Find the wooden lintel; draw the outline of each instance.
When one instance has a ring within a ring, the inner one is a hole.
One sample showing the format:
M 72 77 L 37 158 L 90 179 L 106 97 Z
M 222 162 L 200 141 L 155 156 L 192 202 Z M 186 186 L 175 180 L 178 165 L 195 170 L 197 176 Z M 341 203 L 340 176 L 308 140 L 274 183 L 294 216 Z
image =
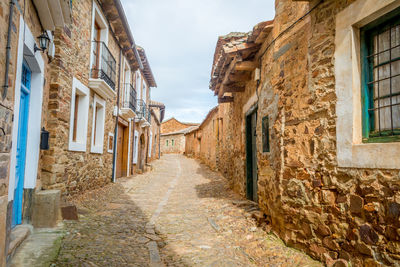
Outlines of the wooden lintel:
M 225 86 L 224 92 L 236 93 L 237 92 L 243 92 L 245 91 L 245 87 L 243 86 L 226 86 L 225 84 L 224 88 Z
M 229 103 L 234 101 L 234 97 L 232 96 L 226 96 L 222 97 L 219 97 L 218 99 L 218 103 Z
M 235 70 L 238 71 L 252 71 L 257 68 L 257 62 L 253 61 L 241 61 L 243 62 L 238 62 L 235 66 Z

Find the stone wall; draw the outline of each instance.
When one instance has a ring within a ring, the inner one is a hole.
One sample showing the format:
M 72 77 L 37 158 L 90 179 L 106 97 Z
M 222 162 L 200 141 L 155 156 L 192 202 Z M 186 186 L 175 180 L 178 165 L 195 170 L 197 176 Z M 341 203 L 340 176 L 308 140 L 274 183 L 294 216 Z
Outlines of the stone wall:
M 219 111 L 218 107 L 217 107 L 210 111 L 206 118 L 200 126 L 198 131 L 200 135 L 200 148 L 199 157 L 201 161 L 209 166 L 213 170 L 217 169 L 217 165 L 218 157 L 217 153 L 218 149 L 219 122 Z
M 159 144 L 160 140 L 160 124 L 158 124 L 158 117 L 157 119 L 153 113 L 152 114 L 151 125 L 150 129 L 151 129 L 153 135 L 152 138 L 152 142 L 151 157 L 149 157 L 149 161 L 152 161 L 159 158 L 159 154 L 160 148 Z
M 49 119 L 47 127 L 50 133 L 50 150 L 45 152 L 41 160 L 42 169 L 39 175 L 44 189 L 61 189 L 64 194 L 71 194 L 103 186 L 111 181 L 112 171 L 112 154 L 106 152 L 108 138 L 108 132 L 114 132 L 115 122 L 113 111 L 117 99 L 110 99 L 106 101 L 106 109 L 104 133 L 104 145 L 103 154 L 90 153 L 93 112 L 93 107 L 89 107 L 88 126 L 86 152 L 69 151 L 68 146 L 71 105 L 72 81 L 74 77 L 88 87 L 88 82 L 90 73 L 89 66 L 91 49 L 92 1 L 85 0 L 83 1 L 73 1 L 72 13 L 73 21 L 71 26 L 55 30 L 56 57 L 51 63 L 50 98 L 48 104 L 49 111 L 47 115 Z M 108 48 L 116 60 L 116 78 L 118 76 L 119 55 L 120 51 L 114 36 L 109 31 Z M 91 89 L 89 103 L 93 103 L 94 93 Z
M 245 92 L 234 94 L 234 103 L 221 104 L 219 113 L 222 120 L 223 137 L 214 146 L 217 151 L 216 156 L 208 144 L 218 140 L 212 127 L 202 128 L 201 153 L 210 159 L 209 165 L 213 168 L 213 161 L 217 161 L 217 167 L 231 182 L 236 191 L 245 196 L 245 114 L 251 107 L 253 101 L 258 105 L 257 145 L 258 167 L 258 188 L 259 204 L 271 223 L 273 229 L 287 244 L 303 250 L 315 258 L 323 261 L 329 265 L 339 258 L 351 262 L 353 266 L 374 266 L 400 264 L 400 236 L 398 232 L 400 225 L 400 187 L 399 170 L 377 169 L 373 167 L 366 169 L 344 168 L 337 166 L 336 139 L 341 133 L 336 131 L 336 100 L 334 63 L 336 14 L 355 1 L 351 0 L 325 0 L 303 19 L 296 21 L 319 1 L 301 2 L 286 0 L 276 0 L 276 15 L 272 32 L 260 50 L 258 56 L 261 60 L 261 79 L 258 89 L 258 96 L 252 101 L 257 84 L 247 83 Z M 262 118 L 269 115 L 270 152 L 262 152 Z
M 189 157 L 193 157 L 198 158 L 200 154 L 200 139 L 198 138 L 199 132 L 196 130 L 189 133 L 185 134 L 185 154 Z
M 161 152 L 164 154 L 174 153 L 183 154 L 185 151 L 185 138 L 184 133 L 178 133 L 180 134 L 162 135 L 161 136 Z M 174 144 L 172 146 L 172 142 L 173 140 Z M 167 143 L 167 139 L 168 141 L 168 146 Z

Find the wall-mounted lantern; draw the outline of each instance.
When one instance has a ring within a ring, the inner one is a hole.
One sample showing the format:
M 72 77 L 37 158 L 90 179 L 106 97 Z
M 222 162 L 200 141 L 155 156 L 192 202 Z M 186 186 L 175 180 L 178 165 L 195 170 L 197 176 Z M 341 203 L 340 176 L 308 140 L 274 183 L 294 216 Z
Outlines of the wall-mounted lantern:
M 39 41 L 39 45 L 40 47 L 38 49 L 35 42 L 34 48 L 34 52 L 38 51 L 42 51 L 43 53 L 47 48 L 48 50 L 50 39 L 46 31 L 42 31 L 44 32 L 39 36 L 37 37 Z
M 45 130 L 44 126 L 41 131 L 41 135 L 40 148 L 42 150 L 49 150 L 49 132 Z

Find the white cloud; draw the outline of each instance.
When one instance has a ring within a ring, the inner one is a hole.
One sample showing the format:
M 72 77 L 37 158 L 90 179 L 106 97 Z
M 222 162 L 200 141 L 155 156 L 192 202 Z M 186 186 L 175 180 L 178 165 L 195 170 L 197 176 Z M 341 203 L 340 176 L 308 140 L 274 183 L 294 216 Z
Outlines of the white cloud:
M 167 118 L 172 116 L 187 121 L 201 122 L 211 108 L 216 105 L 217 99 L 208 88 L 213 55 L 218 36 L 227 34 L 234 31 L 250 31 L 254 25 L 262 21 L 273 19 L 274 13 L 274 0 L 208 0 L 122 0 L 126 15 L 130 24 L 136 43 L 144 47 L 157 82 L 158 88 L 152 88 L 152 99 L 165 103 Z

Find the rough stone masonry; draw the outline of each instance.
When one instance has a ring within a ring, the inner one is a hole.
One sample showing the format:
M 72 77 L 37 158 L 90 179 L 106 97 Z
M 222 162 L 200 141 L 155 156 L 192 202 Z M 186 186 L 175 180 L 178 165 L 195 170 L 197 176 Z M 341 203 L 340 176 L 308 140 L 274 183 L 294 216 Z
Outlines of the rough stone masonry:
M 377 163 L 371 164 L 363 163 L 364 167 L 350 167 L 339 164 L 338 155 L 338 141 L 349 131 L 360 131 L 361 123 L 345 129 L 337 127 L 339 121 L 352 117 L 352 107 L 356 111 L 357 106 L 337 109 L 338 99 L 337 69 L 341 65 L 334 62 L 339 56 L 336 43 L 338 22 L 342 24 L 358 15 L 363 16 L 353 30 L 383 16 L 400 5 L 399 1 L 380 1 L 346 0 L 304 1 L 277 0 L 275 20 L 263 24 L 263 32 L 267 32 L 265 39 L 253 54 L 245 53 L 256 46 L 261 35 L 257 34 L 259 24 L 250 34 L 232 34 L 220 38 L 217 45 L 213 69 L 217 75 L 212 76 L 212 88 L 216 94 L 225 91 L 220 97 L 219 111 L 215 117 L 218 121 L 219 133 L 215 135 L 212 128 L 201 132 L 201 139 L 214 139 L 216 152 L 213 161 L 220 172 L 229 179 L 233 188 L 242 195 L 246 195 L 246 112 L 255 107 L 257 111 L 257 130 L 258 202 L 274 229 L 287 244 L 303 250 L 329 265 L 350 262 L 355 266 L 367 266 L 398 265 L 400 261 L 400 180 L 398 167 L 388 168 Z M 256 65 L 247 76 L 234 84 L 234 79 L 245 76 L 237 72 L 239 64 L 229 64 L 235 60 L 239 62 L 249 60 Z M 268 117 L 270 152 L 263 152 L 263 134 L 262 119 Z M 366 154 L 362 157 L 391 160 L 381 149 L 381 154 Z M 188 151 L 201 150 L 190 146 L 189 142 L 198 147 L 192 135 L 187 141 Z M 203 158 L 211 155 L 209 151 L 203 150 L 198 157 Z M 257 67 L 260 71 L 261 76 L 257 83 Z M 350 112 L 348 116 L 341 117 L 342 112 Z M 380 142 L 373 147 L 384 146 Z M 351 42 L 346 40 L 350 51 Z M 349 144 L 357 147 L 361 144 Z

